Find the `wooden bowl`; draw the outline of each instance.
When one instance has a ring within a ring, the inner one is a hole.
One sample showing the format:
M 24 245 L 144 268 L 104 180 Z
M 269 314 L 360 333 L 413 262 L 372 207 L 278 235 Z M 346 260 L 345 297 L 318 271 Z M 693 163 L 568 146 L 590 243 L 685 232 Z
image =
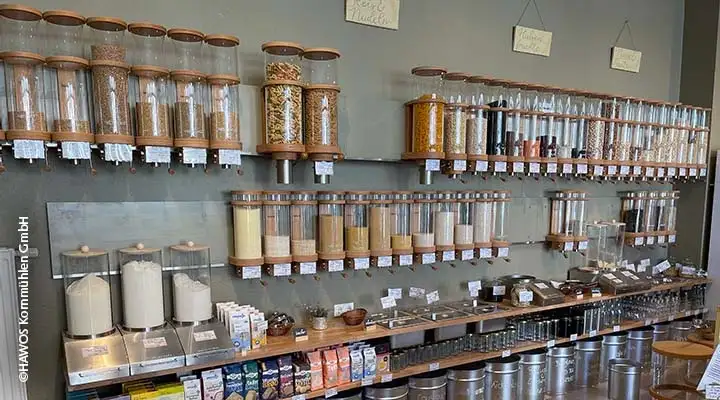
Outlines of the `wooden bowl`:
M 294 324 L 284 324 L 286 325 L 273 326 L 269 326 L 267 332 L 268 336 L 283 336 L 287 334 L 293 328 Z
M 341 315 L 346 325 L 351 326 L 355 326 L 359 325 L 363 323 L 367 314 L 367 310 L 363 308 L 357 308 L 359 309 L 354 309 L 346 312 Z

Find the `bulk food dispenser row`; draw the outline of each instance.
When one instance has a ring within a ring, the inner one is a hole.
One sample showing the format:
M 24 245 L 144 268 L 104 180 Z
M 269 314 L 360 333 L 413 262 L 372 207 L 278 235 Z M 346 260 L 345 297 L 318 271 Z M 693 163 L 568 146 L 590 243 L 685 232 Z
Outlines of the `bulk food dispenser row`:
M 63 338 L 70 385 L 76 385 L 185 366 L 233 359 L 235 351 L 225 327 L 213 318 L 210 283 L 210 248 L 190 242 L 169 246 L 170 266 L 164 268 L 162 248 L 145 248 L 142 243 L 117 251 L 116 257 L 120 278 L 120 289 L 114 287 L 108 251 L 91 249 L 87 246 L 60 254 L 65 286 L 65 299 L 67 319 L 67 329 Z M 172 289 L 173 317 L 171 322 L 166 321 L 164 305 L 167 294 L 163 290 L 163 275 L 166 271 L 172 275 Z M 119 291 L 122 302 L 122 318 L 113 314 L 112 290 Z
M 347 192 L 334 192 L 234 191 L 233 196 L 234 255 L 229 260 L 230 264 L 240 268 L 243 278 L 258 278 L 261 266 L 266 265 L 271 276 L 289 276 L 293 269 L 303 274 L 315 274 L 318 261 L 321 267 L 331 272 L 342 271 L 346 267 L 357 270 L 398 265 L 508 256 L 508 215 L 510 198 L 508 191 L 378 192 L 351 191 Z

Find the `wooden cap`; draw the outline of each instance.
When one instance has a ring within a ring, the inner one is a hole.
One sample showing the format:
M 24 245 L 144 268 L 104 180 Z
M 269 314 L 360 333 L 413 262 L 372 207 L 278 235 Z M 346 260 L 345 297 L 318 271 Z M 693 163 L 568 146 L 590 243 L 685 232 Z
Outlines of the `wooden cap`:
M 470 77 L 466 80 L 470 83 L 485 83 L 492 79 L 491 77 L 480 75 L 474 75 Z
M 188 43 L 196 42 L 200 42 L 204 40 L 205 35 L 201 32 L 197 30 L 182 28 L 172 28 L 167 31 L 167 36 L 174 40 L 184 42 L 190 42 Z
M 85 245 L 83 245 L 77 249 L 61 253 L 65 256 L 70 257 L 79 257 L 83 258 L 99 256 L 105 255 L 108 253 L 104 250 L 100 249 L 92 249 Z
M 178 81 L 187 82 L 198 82 L 206 79 L 207 75 L 199 71 L 193 70 L 171 70 L 170 75 L 171 79 Z
M 241 83 L 240 78 L 234 75 L 222 74 L 213 74 L 207 76 L 208 84 L 215 85 L 236 85 Z
M 86 18 L 80 14 L 72 11 L 60 10 L 50 10 L 52 11 L 47 11 L 42 14 L 42 18 L 47 22 L 51 24 L 65 26 L 80 26 L 86 23 Z
M 64 70 L 75 70 L 79 69 L 88 68 L 90 64 L 88 60 L 80 57 L 68 56 L 51 56 L 46 58 L 46 65 L 51 68 L 54 68 Z
M 299 44 L 293 42 L 279 41 L 270 41 L 262 44 L 261 49 L 262 51 L 270 54 L 279 55 L 285 55 L 290 56 L 299 55 L 304 52 L 304 48 Z
M 234 47 L 240 45 L 240 39 L 235 36 L 223 34 L 209 34 L 211 35 L 206 35 L 204 40 L 207 44 L 218 47 Z
M 148 248 L 142 243 L 137 243 L 136 245 L 119 250 L 120 253 L 134 255 L 141 255 L 153 253 L 163 251 L 159 248 Z
M 418 76 L 439 76 L 447 73 L 447 69 L 442 67 L 432 66 L 418 66 L 411 69 L 411 74 Z
M 35 8 L 23 5 L 17 4 L 2 4 L 0 7 L 0 15 L 10 19 L 22 21 L 39 21 L 42 17 L 42 12 Z
M 118 18 L 110 17 L 91 17 L 87 19 L 86 24 L 94 29 L 106 31 L 112 31 L 117 32 L 126 30 L 128 25 L 125 21 Z
M 164 26 L 157 24 L 146 22 L 137 22 L 128 24 L 128 31 L 136 35 L 148 37 L 162 37 L 166 35 L 167 30 Z
M 665 356 L 685 360 L 709 360 L 713 354 L 713 349 L 707 346 L 690 342 L 666 341 L 653 342 L 652 347 L 653 351 Z
M 2 59 L 6 62 L 12 64 L 23 64 L 32 65 L 46 62 L 45 61 L 45 58 L 38 54 L 29 52 L 19 51 L 9 51 L 5 52 L 0 52 L 0 59 Z
M 210 246 L 196 244 L 192 241 L 187 241 L 184 243 L 170 246 L 170 249 L 183 252 L 190 252 L 203 251 L 207 250 Z
M 470 74 L 462 72 L 449 72 L 443 75 L 443 79 L 449 81 L 464 81 L 470 78 Z
M 131 72 L 135 75 L 140 77 L 153 78 L 169 75 L 169 70 L 166 68 L 157 66 L 149 65 L 133 65 L 131 68 Z
M 327 48 L 317 47 L 315 48 L 309 48 L 305 49 L 303 53 L 303 57 L 309 60 L 316 61 L 327 61 L 339 58 L 341 56 L 338 50 L 331 48 Z

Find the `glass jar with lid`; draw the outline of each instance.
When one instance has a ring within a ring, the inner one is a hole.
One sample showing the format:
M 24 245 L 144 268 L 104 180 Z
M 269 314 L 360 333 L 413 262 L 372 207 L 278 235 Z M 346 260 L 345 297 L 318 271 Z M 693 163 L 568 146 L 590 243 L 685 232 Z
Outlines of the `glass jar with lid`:
M 17 4 L 2 4 L 0 7 L 0 16 L 4 17 L 0 26 L 0 32 L 2 36 L 0 43 L 3 49 L 3 53 L 30 53 L 38 55 L 42 54 L 44 49 L 42 47 L 44 43 L 41 38 L 41 28 L 42 12 L 35 8 Z
M 587 145 L 586 152 L 586 157 L 590 164 L 602 164 L 604 157 L 603 151 L 605 146 L 604 138 L 605 140 L 606 121 L 602 115 L 603 109 L 603 98 L 591 93 L 587 92 L 584 98 L 584 106 L 585 124 L 586 130 L 585 137 Z
M 659 102 L 659 108 L 657 113 L 655 122 L 658 124 L 659 129 L 656 137 L 658 145 L 656 156 L 658 163 L 663 167 L 667 167 L 670 162 L 669 156 L 673 154 L 672 143 L 674 136 L 674 132 L 670 125 L 671 116 L 673 108 L 673 103 L 662 101 L 664 102 Z
M 524 98 L 523 83 L 508 81 L 506 85 L 507 89 L 507 105 L 508 109 L 506 121 L 506 154 L 508 158 L 508 162 L 518 162 L 523 161 L 524 153 L 524 146 L 526 141 L 526 137 L 524 121 L 522 111 L 524 104 Z
M 275 41 L 262 44 L 262 51 L 264 52 L 265 72 L 265 81 L 302 81 L 302 57 L 303 49 L 300 45 L 290 42 L 285 42 Z
M 644 123 L 648 110 L 643 99 L 634 98 L 630 98 L 631 104 L 631 112 L 630 117 L 632 133 L 632 137 L 630 157 L 631 161 L 636 165 L 643 165 L 643 160 L 645 129 L 646 127 Z
M 138 329 L 142 330 L 160 327 L 165 325 L 162 269 L 163 265 L 162 249 L 145 247 L 141 242 L 134 246 L 118 250 L 118 262 L 121 274 L 123 310 L 123 321 L 122 326 L 126 329 Z
M 643 104 L 643 119 L 641 123 L 643 136 L 641 159 L 646 168 L 648 167 L 652 168 L 656 166 L 656 153 L 655 149 L 657 140 L 656 136 L 658 128 L 655 122 L 658 118 L 659 108 L 656 102 L 649 100 L 645 100 Z
M 127 47 L 125 35 L 127 28 L 127 23 L 121 19 L 110 17 L 90 17 L 86 20 L 86 24 L 91 28 L 90 32 L 91 48 L 91 60 L 97 60 L 121 62 L 126 62 L 126 57 Z
M 644 228 L 645 214 L 645 201 L 647 197 L 647 192 L 643 191 L 636 192 L 626 192 L 622 194 L 622 210 L 621 208 L 622 221 L 625 225 L 625 231 L 628 233 L 642 233 Z
M 585 225 L 586 212 L 587 192 L 580 191 L 576 191 L 573 196 L 575 203 L 575 212 L 571 219 L 573 235 L 576 242 L 587 240 Z
M 232 191 L 233 224 L 234 240 L 234 256 L 230 256 L 230 264 L 240 267 L 249 266 L 260 266 L 264 262 L 262 250 L 262 191 Z
M 509 197 L 510 191 L 495 191 L 493 194 L 493 210 L 494 228 L 492 234 L 492 246 L 495 248 L 504 247 L 508 247 L 509 245 L 507 229 L 509 224 L 509 204 L 511 200 Z
M 265 264 L 278 264 L 289 263 L 293 260 L 290 248 L 290 240 L 291 226 L 290 209 L 291 203 L 290 196 L 290 192 L 282 191 L 267 191 L 263 193 L 263 255 Z
M 657 205 L 659 194 L 655 191 L 651 191 L 647 193 L 647 197 L 645 201 L 644 211 L 643 230 L 647 235 L 655 235 L 657 230 L 658 212 Z
M 479 191 L 475 193 L 475 202 L 471 203 L 473 210 L 473 224 L 474 246 L 479 249 L 484 248 L 490 248 L 492 245 L 492 234 L 494 221 L 493 218 L 493 191 Z
M 658 192 L 657 197 L 654 215 L 655 222 L 650 222 L 655 225 L 657 235 L 667 235 L 667 230 L 668 204 L 668 198 L 673 194 L 670 192 L 660 191 L 662 192 Z
M 340 91 L 337 77 L 340 54 L 338 50 L 330 48 L 307 48 L 302 55 L 306 62 L 309 75 L 306 79 L 308 83 L 304 88 L 305 124 L 305 141 L 306 151 L 312 159 L 323 161 L 332 160 L 334 156 L 340 153 L 338 138 L 338 98 Z
M 511 292 L 511 304 L 515 307 L 528 307 L 532 306 L 533 296 L 533 292 L 530 288 L 530 283 L 517 283 L 513 285 Z
M 509 95 L 507 85 L 508 81 L 499 79 L 491 79 L 486 84 L 489 90 L 486 100 L 488 103 L 488 119 L 487 150 L 490 161 L 506 161 L 507 128 L 508 96 Z
M 391 244 L 393 255 L 400 256 L 413 254 L 411 223 L 412 192 L 402 192 L 394 192 L 391 197 L 393 201 L 391 208 Z
M 412 195 L 414 201 L 412 211 L 411 229 L 412 235 L 412 242 L 415 254 L 429 253 L 436 252 L 435 241 L 434 207 L 437 202 L 438 196 L 436 192 L 430 191 L 424 191 L 422 192 L 416 192 Z
M 557 157 L 559 162 L 564 163 L 568 163 L 572 162 L 572 152 L 575 139 L 573 128 L 577 126 L 577 122 L 573 126 L 573 119 L 571 115 L 572 111 L 572 99 L 569 92 L 564 89 L 556 87 L 552 87 L 548 89 L 555 93 L 554 116 L 554 134 L 557 144 Z
M 446 103 L 444 108 L 443 125 L 444 139 L 443 137 L 445 161 L 443 167 L 443 172 L 447 174 L 456 174 L 461 173 L 465 170 L 456 168 L 454 160 L 464 160 L 467 158 L 466 149 L 466 139 L 467 111 L 468 103 L 466 82 L 470 75 L 462 72 L 450 72 L 443 75 L 443 86 Z
M 371 196 L 369 192 L 360 191 L 346 192 L 345 199 L 346 203 L 345 208 L 345 242 L 346 258 L 363 258 L 370 256 L 369 239 L 369 225 L 368 210 Z
M 345 258 L 344 245 L 344 216 L 345 192 L 326 192 L 318 192 L 318 198 L 319 230 L 318 234 L 319 240 L 318 255 L 321 260 L 341 260 Z
M 304 262 L 313 262 L 317 261 L 317 249 L 318 225 L 317 221 L 318 217 L 318 210 L 317 193 L 313 191 L 292 192 L 291 199 L 291 250 L 293 262 L 299 263 Z
M 61 253 L 60 258 L 63 274 L 67 328 L 67 335 L 71 338 L 86 338 L 94 336 L 102 336 L 114 331 L 111 302 L 110 268 L 108 253 L 104 250 L 92 249 L 84 245 L 77 249 Z
M 487 160 L 487 124 L 488 120 L 486 100 L 486 93 L 488 88 L 485 84 L 488 78 L 481 76 L 472 76 L 467 79 L 469 94 L 468 98 L 470 103 L 468 107 L 466 127 L 467 127 L 466 150 L 469 162 L 468 167 L 468 171 L 477 171 L 475 164 L 476 161 L 483 161 Z
M 211 278 L 210 268 L 211 262 L 209 246 L 197 244 L 191 241 L 184 243 L 170 246 L 170 266 L 173 271 L 172 280 L 173 303 L 174 309 L 173 318 L 176 323 L 206 323 L 212 319 Z
M 557 191 L 552 194 L 551 200 L 550 223 L 550 236 L 549 240 L 552 241 L 558 236 L 565 236 L 565 213 L 571 192 L 572 191 Z
M 527 135 L 523 148 L 524 152 L 524 160 L 527 162 L 538 162 L 541 156 L 540 145 L 540 138 L 542 134 L 541 128 L 547 128 L 547 124 L 540 123 L 539 118 L 539 112 L 541 108 L 541 100 L 539 92 L 539 86 L 534 84 L 525 83 L 522 88 L 524 92 L 523 107 L 524 130 Z
M 410 142 L 408 148 L 409 153 L 416 154 L 417 158 L 426 159 L 432 157 L 443 158 L 444 140 L 444 110 L 446 102 L 442 95 L 442 76 L 448 71 L 442 67 L 423 66 L 413 68 L 411 72 L 413 76 L 414 99 L 407 103 L 410 123 L 408 127 L 410 134 L 408 138 Z
M 678 118 L 676 122 L 678 127 L 678 147 L 676 147 L 676 163 L 681 167 L 686 167 L 688 163 L 689 137 L 689 133 L 691 122 L 691 114 L 689 106 L 683 105 L 678 105 Z
M 391 256 L 393 253 L 391 236 L 393 222 L 392 213 L 392 207 L 393 197 L 391 192 L 377 192 L 370 195 L 371 201 L 369 207 L 369 226 L 370 230 L 369 235 L 371 257 Z
M 221 34 L 205 35 L 204 40 L 206 47 L 209 64 L 207 80 L 210 94 L 210 113 L 209 117 L 210 143 L 210 148 L 216 150 L 222 149 L 229 150 L 242 150 L 240 138 L 239 105 L 239 89 L 240 79 L 238 74 L 239 68 L 238 48 L 241 42 L 236 36 Z
M 653 134 L 650 147 L 654 157 L 654 164 L 658 167 L 664 167 L 665 162 L 666 144 L 666 135 L 667 129 L 666 125 L 668 116 L 668 103 L 663 101 L 655 101 L 655 111 L 651 123 L 653 127 Z M 662 176 L 658 173 L 656 176 L 661 177 L 665 175 L 663 170 Z
M 571 130 L 571 134 L 573 138 L 573 147 L 572 156 L 575 162 L 586 159 L 587 155 L 587 127 L 588 123 L 587 119 L 589 102 L 587 100 L 588 92 L 580 90 L 574 89 L 568 91 L 570 98 Z
M 635 113 L 634 103 L 631 98 L 626 97 L 624 98 L 616 98 L 618 110 L 618 121 L 616 122 L 618 131 L 615 138 L 615 161 L 629 163 L 632 159 L 633 131 L 633 120 Z
M 454 205 L 455 223 L 454 230 L 454 238 L 455 250 L 470 250 L 474 248 L 474 218 L 473 207 L 476 201 L 476 192 L 472 191 L 461 191 L 456 194 L 456 202 Z
M 603 99 L 601 116 L 605 119 L 605 127 L 603 145 L 603 159 L 607 162 L 612 162 L 617 161 L 617 151 L 618 138 L 620 134 L 620 125 L 619 121 L 620 113 L 620 104 L 622 100 L 616 96 L 607 94 L 597 95 Z
M 557 157 L 557 141 L 558 137 L 556 133 L 555 121 L 556 103 L 557 99 L 555 93 L 546 86 L 536 85 L 539 97 L 539 103 L 536 105 L 538 114 L 537 123 L 538 134 L 540 141 L 540 156 L 547 162 L 553 162 Z
M 456 193 L 449 191 L 445 191 L 437 193 L 437 201 L 434 212 L 434 227 L 435 237 L 434 242 L 437 251 L 445 251 L 454 250 L 454 229 L 456 217 L 455 211 Z

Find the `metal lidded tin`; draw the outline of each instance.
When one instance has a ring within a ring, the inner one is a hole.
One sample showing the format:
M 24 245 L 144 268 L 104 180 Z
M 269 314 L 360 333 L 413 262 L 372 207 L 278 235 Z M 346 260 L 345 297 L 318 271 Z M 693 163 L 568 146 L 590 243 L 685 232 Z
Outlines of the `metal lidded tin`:
M 447 399 L 456 400 L 480 400 L 484 399 L 485 376 L 486 376 L 485 367 L 485 362 L 480 362 L 452 368 L 447 371 Z
M 539 400 L 544 398 L 546 375 L 546 349 L 542 348 L 518 354 L 520 357 L 518 379 L 518 399 Z

